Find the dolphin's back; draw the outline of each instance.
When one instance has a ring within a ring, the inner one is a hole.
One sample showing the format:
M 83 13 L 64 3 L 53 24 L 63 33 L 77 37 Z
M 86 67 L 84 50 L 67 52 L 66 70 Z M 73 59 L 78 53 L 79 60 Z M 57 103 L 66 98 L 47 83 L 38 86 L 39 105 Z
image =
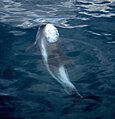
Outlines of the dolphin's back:
M 37 35 L 36 42 L 38 42 L 38 39 L 39 41 L 39 42 L 40 47 L 44 62 L 44 65 L 45 63 L 47 69 L 51 76 L 55 79 L 63 86 L 67 93 L 72 94 L 78 94 L 81 98 L 81 96 L 78 92 L 74 85 L 72 83 L 69 78 L 68 73 L 63 63 L 62 59 L 63 55 L 63 50 L 62 52 L 59 38 L 59 34 L 57 28 L 51 24 L 46 24 L 40 27 Z M 39 39 L 39 37 L 40 39 L 40 41 Z

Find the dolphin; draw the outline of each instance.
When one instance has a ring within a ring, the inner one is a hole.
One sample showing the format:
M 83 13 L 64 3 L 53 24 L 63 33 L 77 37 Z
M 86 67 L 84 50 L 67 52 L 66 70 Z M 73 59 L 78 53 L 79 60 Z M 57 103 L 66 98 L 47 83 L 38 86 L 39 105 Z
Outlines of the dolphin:
M 36 38 L 34 45 L 37 45 L 37 47 L 39 46 L 43 59 L 43 61 L 50 75 L 60 83 L 66 92 L 70 95 L 76 95 L 76 94 L 80 96 L 82 99 L 82 95 L 80 95 L 80 94 L 76 88 L 72 83 L 70 80 L 68 73 L 65 67 L 65 62 L 67 61 L 65 56 L 62 50 L 61 45 L 60 39 L 59 37 L 59 33 L 57 29 L 53 24 L 46 22 L 42 22 L 39 28 L 37 33 Z

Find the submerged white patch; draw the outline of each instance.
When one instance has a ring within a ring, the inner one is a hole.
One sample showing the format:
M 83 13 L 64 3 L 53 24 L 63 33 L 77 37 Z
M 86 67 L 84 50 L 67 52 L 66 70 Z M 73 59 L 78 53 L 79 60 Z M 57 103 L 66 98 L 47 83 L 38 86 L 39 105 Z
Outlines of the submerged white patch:
M 74 85 L 70 82 L 70 80 L 68 74 L 64 66 L 60 66 L 59 69 L 59 75 L 61 82 L 61 83 L 63 86 L 67 86 L 70 87 Z
M 45 28 L 45 35 L 47 39 L 50 43 L 53 43 L 57 41 L 59 36 L 59 34 L 57 28 L 52 24 L 47 24 Z
M 42 55 L 45 61 L 46 63 L 47 61 L 48 55 L 46 49 L 44 45 L 43 40 L 41 42 L 41 49 Z

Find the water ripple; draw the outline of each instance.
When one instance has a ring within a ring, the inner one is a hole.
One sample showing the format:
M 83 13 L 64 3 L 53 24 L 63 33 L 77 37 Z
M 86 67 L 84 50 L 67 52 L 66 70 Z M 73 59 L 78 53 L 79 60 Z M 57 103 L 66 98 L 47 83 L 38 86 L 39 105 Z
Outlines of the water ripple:
M 9 23 L 14 26 L 18 26 L 22 28 L 28 28 L 39 25 L 39 21 L 41 18 L 50 20 L 48 21 L 50 22 L 55 21 L 56 18 L 58 20 L 54 23 L 57 25 L 61 27 L 70 28 L 74 28 L 74 26 L 70 24 L 65 26 L 66 25 L 62 23 L 66 20 L 67 21 L 71 19 L 76 17 L 78 19 L 82 21 L 86 21 L 91 17 L 89 16 L 98 17 L 111 17 L 115 16 L 114 12 L 113 8 L 114 10 L 115 1 L 113 0 L 100 1 L 94 0 L 89 1 L 79 0 L 78 1 L 74 0 L 69 0 L 65 2 L 66 1 L 61 0 L 57 2 L 55 1 L 44 1 L 46 0 L 41 1 L 37 1 L 27 0 L 23 1 L 19 0 L 18 1 L 12 0 L 2 0 L 4 1 L 0 3 L 0 21 L 2 22 Z M 85 26 L 88 24 L 82 24 L 80 26 Z M 77 12 L 77 17 L 76 15 Z M 87 15 L 87 19 L 86 17 Z M 78 26 L 79 28 L 79 25 Z
M 55 119 L 114 119 L 115 115 L 115 72 L 115 31 L 114 24 L 115 10 L 114 12 L 115 4 L 115 0 L 57 0 L 2 0 L 0 3 L 0 71 L 0 118 L 3 119 L 34 119 L 32 118 L 44 119 L 48 118 Z M 26 51 L 28 45 L 32 44 L 35 40 L 36 33 L 41 19 L 45 19 L 50 22 L 56 25 L 59 32 L 62 45 L 64 52 L 74 63 L 66 66 L 68 72 L 71 80 L 84 97 L 84 99 L 80 99 L 76 97 L 68 96 L 60 86 L 55 81 L 48 73 L 46 69 L 43 64 L 42 57 L 39 50 L 37 52 L 35 47 L 28 51 Z

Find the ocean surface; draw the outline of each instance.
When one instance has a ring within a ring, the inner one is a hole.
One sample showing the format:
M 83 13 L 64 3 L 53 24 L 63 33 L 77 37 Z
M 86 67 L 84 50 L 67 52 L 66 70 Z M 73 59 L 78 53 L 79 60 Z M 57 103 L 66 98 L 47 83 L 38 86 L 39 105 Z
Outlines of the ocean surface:
M 115 0 L 1 0 L 0 3 L 0 119 L 115 119 Z M 78 97 L 71 96 L 66 93 L 60 84 L 53 79 L 48 72 L 43 63 L 40 51 L 34 47 L 28 50 L 26 50 L 35 40 L 36 35 L 41 19 L 44 19 L 55 25 L 59 31 L 63 52 L 75 63 L 67 66 L 67 70 L 70 78 L 72 82 L 80 92 L 84 98 L 82 100 Z

